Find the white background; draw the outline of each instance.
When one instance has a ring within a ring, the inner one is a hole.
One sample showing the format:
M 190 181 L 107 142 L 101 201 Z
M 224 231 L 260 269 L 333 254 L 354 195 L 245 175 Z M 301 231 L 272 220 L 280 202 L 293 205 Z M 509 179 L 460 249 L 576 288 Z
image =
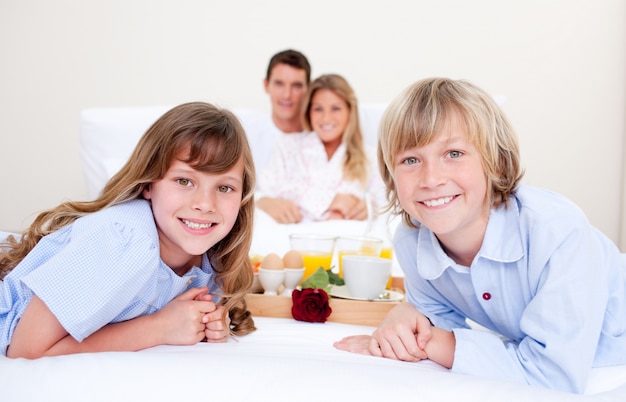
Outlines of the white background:
M 250 107 L 269 112 L 268 100 L 261 83 L 271 54 L 289 47 L 303 51 L 313 64 L 313 76 L 334 71 L 345 76 L 353 86 L 361 103 L 388 102 L 410 83 L 429 75 L 468 79 L 494 95 L 505 97 L 504 109 L 519 132 L 526 175 L 523 182 L 550 188 L 566 195 L 580 205 L 593 223 L 626 250 L 625 182 L 623 166 L 626 100 L 626 3 L 622 0 L 424 0 L 350 1 L 246 0 L 234 1 L 196 0 L 0 0 L 0 230 L 24 230 L 37 212 L 67 200 L 86 199 L 86 190 L 79 160 L 77 139 L 79 112 L 84 108 L 106 106 L 170 105 L 199 99 L 227 107 Z

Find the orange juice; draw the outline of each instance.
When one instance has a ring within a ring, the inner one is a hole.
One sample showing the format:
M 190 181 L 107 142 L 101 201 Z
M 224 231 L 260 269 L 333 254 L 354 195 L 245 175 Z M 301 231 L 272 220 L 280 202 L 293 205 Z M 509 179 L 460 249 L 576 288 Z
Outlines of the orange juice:
M 393 254 L 393 250 L 392 247 L 383 247 L 380 252 L 379 256 L 383 258 L 392 259 Z M 390 275 L 389 279 L 386 286 L 386 289 L 390 289 L 392 285 L 392 276 Z
M 373 246 L 362 245 L 359 250 L 342 250 L 338 251 L 338 266 L 339 268 L 338 275 L 343 278 L 342 261 L 342 257 L 345 255 L 358 255 L 375 256 L 377 251 Z
M 338 237 L 336 247 L 337 253 L 338 275 L 343 278 L 342 257 L 345 255 L 354 255 L 377 256 L 379 255 L 380 248 L 382 245 L 382 240 L 377 238 L 364 236 L 350 236 L 346 237 Z
M 324 253 L 318 252 L 304 251 L 302 252 L 304 265 L 305 270 L 303 275 L 303 279 L 307 278 L 315 272 L 320 266 L 325 270 L 330 269 L 332 258 L 332 253 Z
M 338 262 L 338 270 L 339 268 L 338 275 L 343 278 L 342 261 L 343 256 L 348 255 L 358 255 L 359 253 L 355 250 L 341 250 L 343 251 L 338 251 L 337 260 L 338 258 L 337 264 Z
M 381 249 L 380 254 L 379 256 L 383 258 L 391 259 L 393 255 L 393 249 L 390 247 L 385 247 Z

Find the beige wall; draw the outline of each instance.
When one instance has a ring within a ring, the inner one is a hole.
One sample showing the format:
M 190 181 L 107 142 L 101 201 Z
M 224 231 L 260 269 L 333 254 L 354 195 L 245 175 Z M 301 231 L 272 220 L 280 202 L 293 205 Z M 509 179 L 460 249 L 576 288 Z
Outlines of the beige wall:
M 347 77 L 362 102 L 388 102 L 408 84 L 422 77 L 435 75 L 469 79 L 494 94 L 506 97 L 504 108 L 519 131 L 526 173 L 525 182 L 554 189 L 570 197 L 584 209 L 592 222 L 625 249 L 626 218 L 621 216 L 626 192 L 623 165 L 626 99 L 626 3 L 622 0 L 537 0 L 523 1 L 477 0 L 342 2 L 329 0 L 305 1 L 117 0 L 98 1 L 54 0 L 0 1 L 0 168 L 2 172 L 2 196 L 0 200 L 0 230 L 23 230 L 34 217 L 34 213 L 66 200 L 86 197 L 77 144 L 79 110 L 86 107 L 171 104 L 192 100 L 205 100 L 229 107 L 236 106 L 269 109 L 261 84 L 268 58 L 276 51 L 290 46 L 306 52 L 313 65 L 313 75 L 334 71 Z

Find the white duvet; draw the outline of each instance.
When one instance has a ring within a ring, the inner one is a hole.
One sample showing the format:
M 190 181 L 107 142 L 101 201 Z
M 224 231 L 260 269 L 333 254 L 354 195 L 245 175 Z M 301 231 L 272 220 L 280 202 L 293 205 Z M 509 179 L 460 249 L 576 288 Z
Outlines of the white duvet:
M 378 402 L 439 401 L 612 401 L 626 400 L 626 388 L 624 384 L 624 370 L 607 370 L 595 371 L 588 390 L 596 395 L 580 396 L 512 383 L 491 381 L 476 377 L 457 375 L 430 361 L 410 363 L 354 354 L 333 349 L 333 342 L 346 335 L 368 333 L 374 328 L 328 322 L 323 324 L 299 322 L 291 319 L 257 317 L 257 332 L 223 344 L 200 343 L 192 346 L 161 346 L 137 352 L 114 352 L 72 355 L 31 360 L 0 358 L 0 401 L 151 401 L 298 401 L 374 401 Z

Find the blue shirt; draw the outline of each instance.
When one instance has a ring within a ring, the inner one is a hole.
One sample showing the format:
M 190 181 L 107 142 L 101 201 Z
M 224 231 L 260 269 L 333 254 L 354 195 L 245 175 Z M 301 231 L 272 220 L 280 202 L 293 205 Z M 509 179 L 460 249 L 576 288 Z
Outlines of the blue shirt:
M 454 331 L 456 344 L 452 371 L 503 380 L 508 380 L 572 392 L 583 393 L 591 367 L 626 363 L 626 337 L 625 260 L 613 243 L 589 223 L 580 209 L 563 197 L 545 190 L 522 186 L 506 208 L 492 209 L 481 248 L 469 268 L 457 264 L 447 256 L 433 233 L 425 227 L 416 230 L 405 225 L 399 226 L 394 239 L 394 248 L 404 273 L 408 301 L 429 318 L 435 326 Z M 466 322 L 466 317 L 492 331 L 471 330 Z
M 215 284 L 213 270 L 205 253 L 201 268 L 194 267 L 181 277 L 175 274 L 160 258 L 158 234 L 149 202 L 142 200 L 134 200 L 84 216 L 43 238 L 0 284 L 0 351 L 5 354 L 16 325 L 33 295 L 37 295 L 48 307 L 71 336 L 79 342 L 107 324 L 126 320 L 156 312 L 175 297 L 192 287 L 209 286 L 209 293 L 216 294 L 219 290 Z

